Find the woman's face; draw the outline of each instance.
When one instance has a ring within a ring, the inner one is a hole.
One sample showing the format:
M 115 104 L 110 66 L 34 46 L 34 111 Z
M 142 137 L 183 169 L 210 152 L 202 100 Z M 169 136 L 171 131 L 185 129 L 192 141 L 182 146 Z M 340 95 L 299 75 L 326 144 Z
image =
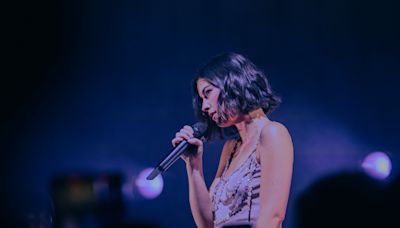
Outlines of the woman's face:
M 220 122 L 218 114 L 218 98 L 221 90 L 210 83 L 205 79 L 200 78 L 197 82 L 197 91 L 202 100 L 202 103 L 201 110 L 205 113 L 220 127 L 228 127 L 235 123 L 237 118 L 238 117 L 228 117 L 228 120 L 224 122 Z
M 218 98 L 220 93 L 220 89 L 214 86 L 206 80 L 201 78 L 197 81 L 197 89 L 198 93 L 202 100 L 202 103 L 201 110 L 210 117 L 213 121 L 217 122 L 217 118 Z

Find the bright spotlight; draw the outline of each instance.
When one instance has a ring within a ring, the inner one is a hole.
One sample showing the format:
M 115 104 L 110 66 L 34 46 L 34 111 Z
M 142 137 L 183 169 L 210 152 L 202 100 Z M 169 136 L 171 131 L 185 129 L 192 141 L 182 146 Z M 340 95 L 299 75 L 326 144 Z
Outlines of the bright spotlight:
M 146 168 L 139 174 L 136 180 L 136 185 L 140 194 L 145 198 L 150 199 L 152 199 L 156 197 L 162 192 L 163 188 L 163 180 L 161 175 L 158 175 L 155 179 L 151 180 L 147 180 L 146 177 L 152 172 L 153 168 Z
M 371 176 L 378 179 L 383 179 L 387 178 L 390 174 L 392 166 L 390 158 L 384 153 L 382 152 L 374 152 L 367 155 L 363 161 L 362 166 L 366 173 Z

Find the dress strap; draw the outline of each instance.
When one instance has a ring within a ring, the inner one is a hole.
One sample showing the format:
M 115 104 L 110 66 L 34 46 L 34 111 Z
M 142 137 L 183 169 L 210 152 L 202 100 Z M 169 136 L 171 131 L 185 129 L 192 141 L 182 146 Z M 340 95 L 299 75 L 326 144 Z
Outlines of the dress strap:
M 239 139 L 240 140 L 236 140 L 233 150 L 230 155 L 230 157 L 228 161 L 226 169 L 228 169 L 232 161 L 234 155 L 237 151 L 237 149 L 238 145 L 241 140 Z

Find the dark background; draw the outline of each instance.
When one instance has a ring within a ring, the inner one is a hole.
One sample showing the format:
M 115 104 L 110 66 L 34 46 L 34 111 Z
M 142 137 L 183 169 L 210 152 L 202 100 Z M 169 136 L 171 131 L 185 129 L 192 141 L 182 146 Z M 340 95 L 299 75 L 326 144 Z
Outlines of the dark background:
M 315 180 L 336 172 L 359 170 L 361 162 L 365 155 L 373 151 L 387 152 L 393 162 L 393 172 L 389 182 L 398 174 L 399 156 L 398 134 L 400 109 L 398 98 L 400 52 L 399 7 L 397 1 L 330 0 L 284 1 L 227 1 L 108 1 L 28 1 L 10 2 L 3 7 L 3 64 L 1 76 L 1 181 L 2 221 L 25 221 L 28 215 L 47 210 L 49 202 L 49 184 L 52 177 L 61 174 L 89 172 L 95 173 L 120 172 L 128 182 L 144 168 L 154 166 L 170 148 L 170 140 L 181 126 L 195 122 L 191 106 L 190 82 L 199 66 L 215 55 L 227 51 L 243 53 L 267 73 L 273 88 L 283 99 L 282 106 L 269 117 L 274 120 L 284 123 L 291 133 L 295 148 L 295 163 L 291 194 L 284 227 L 293 227 L 296 223 L 296 204 L 298 196 Z M 157 199 L 146 200 L 137 195 L 126 201 L 128 218 L 144 221 L 156 221 L 167 228 L 179 223 L 179 227 L 195 227 L 189 208 L 186 174 L 183 162 L 178 162 L 164 176 L 164 191 Z M 206 183 L 211 183 L 217 165 L 222 142 L 206 145 L 205 162 Z

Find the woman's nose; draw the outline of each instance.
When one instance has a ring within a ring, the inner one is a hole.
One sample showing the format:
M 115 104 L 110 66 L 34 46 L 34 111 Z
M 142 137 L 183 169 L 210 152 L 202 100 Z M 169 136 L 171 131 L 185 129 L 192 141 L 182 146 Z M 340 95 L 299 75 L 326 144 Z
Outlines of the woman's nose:
M 205 100 L 203 100 L 202 105 L 202 110 L 203 112 L 207 112 L 208 111 L 210 107 L 209 106 L 209 102 Z

